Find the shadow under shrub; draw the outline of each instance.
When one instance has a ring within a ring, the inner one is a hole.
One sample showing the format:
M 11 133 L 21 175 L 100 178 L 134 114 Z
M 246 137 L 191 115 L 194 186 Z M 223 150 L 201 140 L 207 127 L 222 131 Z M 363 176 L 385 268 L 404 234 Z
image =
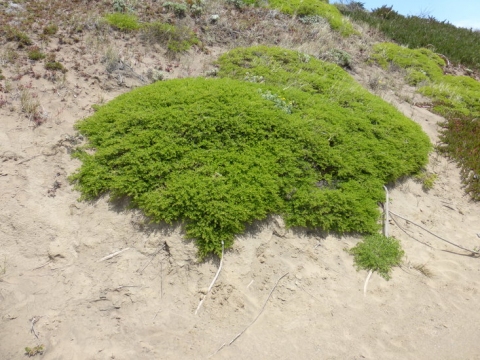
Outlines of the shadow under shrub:
M 89 143 L 76 151 L 75 156 L 84 163 L 71 178 L 84 199 L 94 199 L 107 192 L 112 199 L 125 196 L 154 221 L 185 221 L 187 237 L 196 239 L 200 258 L 212 252 L 220 255 L 222 239 L 229 248 L 236 235 L 243 232 L 246 224 L 266 218 L 270 214 L 281 214 L 289 226 L 307 226 L 329 231 L 373 233 L 379 229 L 377 202 L 383 199 L 382 185 L 403 175 L 417 172 L 426 162 L 430 144 L 420 127 L 402 115 L 391 106 L 364 90 L 342 69 L 286 49 L 258 47 L 230 52 L 220 60 L 220 75 L 241 79 L 185 79 L 160 82 L 133 90 L 100 107 L 94 115 L 76 124 L 77 129 L 88 138 Z M 243 81 L 247 71 L 264 76 L 265 84 Z

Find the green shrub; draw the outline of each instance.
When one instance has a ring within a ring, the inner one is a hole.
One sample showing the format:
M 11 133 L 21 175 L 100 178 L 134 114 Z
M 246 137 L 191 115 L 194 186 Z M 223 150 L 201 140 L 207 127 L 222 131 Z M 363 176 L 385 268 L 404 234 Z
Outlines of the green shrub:
M 325 53 L 322 57 L 323 60 L 329 61 L 334 63 L 342 67 L 343 68 L 350 69 L 352 65 L 352 60 L 351 55 L 344 51 L 339 49 L 333 49 Z
M 32 47 L 28 52 L 28 58 L 31 60 L 37 61 L 45 58 L 45 54 L 41 52 L 39 48 L 37 47 Z
M 187 10 L 187 5 L 183 3 L 171 2 L 166 2 L 162 5 L 166 10 L 172 12 L 178 17 L 185 17 Z
M 284 13 L 291 15 L 296 15 L 301 18 L 305 17 L 320 16 L 327 19 L 332 29 L 339 31 L 342 35 L 347 36 L 354 34 L 355 32 L 351 23 L 347 19 L 343 17 L 339 10 L 335 6 L 328 3 L 328 0 L 268 0 L 270 7 L 278 9 Z
M 45 64 L 45 69 L 52 71 L 60 71 L 65 73 L 67 71 L 65 67 L 59 62 L 55 61 L 47 61 Z
M 58 26 L 55 24 L 52 24 L 45 26 L 43 30 L 43 34 L 46 35 L 53 35 L 57 33 L 58 31 Z
M 428 191 L 432 189 L 438 177 L 437 174 L 433 173 L 424 170 L 415 175 L 415 179 L 422 184 L 423 190 Z
M 168 51 L 173 54 L 183 52 L 189 50 L 194 45 L 199 43 L 198 39 L 193 31 L 187 27 L 179 25 L 174 25 L 158 22 L 153 22 L 145 25 L 142 29 L 144 36 L 148 41 L 155 42 L 167 47 Z
M 128 195 L 133 206 L 139 207 L 154 221 L 185 221 L 187 237 L 196 239 L 201 257 L 213 252 L 220 255 L 222 239 L 228 247 L 232 245 L 234 236 L 244 231 L 245 225 L 273 213 L 283 215 L 288 225 L 320 228 L 328 231 L 374 233 L 379 229 L 377 202 L 383 199 L 383 184 L 406 174 L 418 172 L 426 162 L 430 144 L 420 127 L 383 101 L 364 90 L 344 71 L 337 66 L 319 61 L 299 53 L 279 48 L 256 47 L 231 51 L 220 58 L 220 76 L 241 79 L 186 79 L 158 82 L 123 95 L 101 107 L 93 116 L 78 123 L 76 128 L 89 139 L 88 148 L 95 149 L 95 154 L 80 148 L 75 154 L 84 164 L 71 178 L 84 199 L 93 199 L 107 192 L 112 199 Z M 264 76 L 265 84 L 242 81 L 247 71 Z
M 404 254 L 399 241 L 392 237 L 386 237 L 380 234 L 375 234 L 368 236 L 349 251 L 354 257 L 354 261 L 358 269 L 361 269 L 377 271 L 381 276 L 388 280 L 390 279 L 390 274 L 392 266 L 397 266 L 401 264 L 401 260 Z
M 109 14 L 105 15 L 104 19 L 108 22 L 107 23 L 116 29 L 123 31 L 133 31 L 139 29 L 140 25 L 136 16 L 134 15 L 116 12 L 116 13 Z
M 408 75 L 407 80 L 412 86 L 430 80 L 434 81 L 442 78 L 443 72 L 441 67 L 445 66 L 444 60 L 428 49 L 416 49 L 414 50 L 391 43 L 379 43 L 374 46 L 371 58 L 385 68 L 390 64 L 394 64 L 402 68 L 407 69 Z

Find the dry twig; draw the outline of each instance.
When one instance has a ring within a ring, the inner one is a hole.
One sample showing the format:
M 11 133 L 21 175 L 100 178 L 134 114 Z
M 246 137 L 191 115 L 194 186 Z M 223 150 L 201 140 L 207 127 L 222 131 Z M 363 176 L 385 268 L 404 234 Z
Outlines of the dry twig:
M 391 211 L 389 211 L 390 214 L 398 217 L 420 228 L 425 231 L 441 240 L 461 249 L 470 252 L 474 254 L 480 255 L 480 252 L 478 251 L 473 250 L 465 248 L 446 239 L 445 239 L 434 233 L 422 226 L 404 217 Z
M 210 292 L 214 284 L 218 277 L 223 265 L 224 249 L 224 241 L 222 241 L 222 254 L 220 264 L 215 276 L 208 289 L 202 300 L 200 302 L 195 312 L 195 316 L 197 314 L 203 303 Z
M 370 270 L 365 281 L 364 286 L 364 296 L 366 296 L 367 286 L 368 286 L 368 282 L 373 272 L 373 271 L 371 268 Z
M 32 271 L 35 270 L 39 269 L 51 263 L 53 261 L 51 260 L 47 261 L 49 262 L 44 263 L 44 264 L 37 267 L 33 269 L 32 270 Z
M 211 357 L 218 353 L 220 351 L 226 346 L 230 346 L 232 344 L 255 323 L 260 316 L 263 312 L 271 296 L 278 285 L 279 282 L 287 275 L 288 275 L 288 271 L 278 279 L 270 292 L 259 313 L 258 314 L 250 324 L 242 331 L 235 336 L 228 344 L 224 343 L 215 353 L 210 356 Z
M 141 274 L 143 274 L 143 271 L 147 268 L 162 249 L 160 249 L 152 255 L 150 261 L 140 270 L 136 270 Z
M 118 251 L 114 253 L 108 255 L 104 257 L 97 261 L 100 262 L 111 259 L 112 258 L 130 249 L 131 248 L 125 248 L 125 249 Z
M 31 331 L 35 336 L 38 340 L 38 335 L 35 330 L 34 328 L 34 324 L 40 319 L 40 317 L 34 316 L 31 320 Z

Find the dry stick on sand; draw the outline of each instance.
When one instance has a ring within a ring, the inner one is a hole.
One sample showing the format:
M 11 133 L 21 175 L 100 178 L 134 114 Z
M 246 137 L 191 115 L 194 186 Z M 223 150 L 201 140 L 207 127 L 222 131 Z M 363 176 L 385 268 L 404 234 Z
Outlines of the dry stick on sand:
M 220 264 L 216 274 L 207 291 L 203 298 L 200 302 L 195 312 L 195 314 L 196 316 L 198 312 L 202 305 L 212 288 L 214 284 L 218 277 L 223 265 L 224 249 L 224 241 L 222 241 L 222 254 Z
M 404 217 L 391 211 L 389 211 L 390 214 L 398 217 L 420 228 L 439 239 L 448 243 L 463 250 L 470 252 L 474 254 L 480 255 L 480 252 L 478 251 L 473 250 L 465 248 L 446 239 L 445 239 L 434 233 L 422 226 Z
M 288 275 L 288 271 L 278 279 L 269 294 L 264 304 L 261 309 L 261 310 L 251 323 L 242 331 L 235 336 L 229 343 L 225 343 L 213 354 L 209 357 L 212 357 L 222 350 L 225 346 L 229 346 L 235 342 L 242 334 L 246 332 L 246 330 L 253 325 L 263 312 L 268 302 L 274 291 L 278 285 L 279 282 L 287 275 Z
M 150 265 L 156 256 L 162 249 L 160 249 L 152 255 L 150 260 L 141 270 L 137 270 L 137 272 L 138 272 L 142 275 L 144 270 Z M 163 258 L 162 259 L 163 261 Z
M 126 248 L 124 249 L 111 254 L 104 257 L 97 261 L 100 262 L 101 262 L 112 258 L 130 249 L 131 248 Z
M 35 330 L 34 328 L 34 324 L 41 318 L 39 317 L 34 316 L 31 320 L 31 331 L 35 336 L 38 340 L 38 335 Z

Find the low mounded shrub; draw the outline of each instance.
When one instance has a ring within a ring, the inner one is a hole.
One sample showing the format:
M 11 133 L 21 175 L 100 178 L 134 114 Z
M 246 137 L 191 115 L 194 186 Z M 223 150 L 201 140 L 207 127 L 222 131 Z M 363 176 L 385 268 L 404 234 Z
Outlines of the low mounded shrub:
M 200 258 L 212 253 L 220 254 L 223 240 L 227 248 L 232 245 L 234 237 L 244 231 L 245 225 L 273 214 L 281 214 L 288 225 L 319 228 L 329 231 L 374 233 L 379 229 L 377 202 L 383 200 L 383 185 L 401 176 L 418 172 L 426 163 L 430 145 L 428 138 L 417 125 L 379 98 L 362 89 L 341 67 L 316 60 L 303 54 L 279 48 L 256 47 L 232 50 L 218 60 L 220 79 L 184 79 L 159 82 L 133 90 L 100 107 L 94 115 L 77 123 L 76 127 L 89 141 L 85 148 L 80 148 L 74 155 L 84 163 L 71 178 L 84 199 L 93 199 L 108 193 L 112 199 L 126 196 L 153 221 L 184 221 L 187 237 L 197 239 Z M 261 79 L 262 83 L 244 80 Z

